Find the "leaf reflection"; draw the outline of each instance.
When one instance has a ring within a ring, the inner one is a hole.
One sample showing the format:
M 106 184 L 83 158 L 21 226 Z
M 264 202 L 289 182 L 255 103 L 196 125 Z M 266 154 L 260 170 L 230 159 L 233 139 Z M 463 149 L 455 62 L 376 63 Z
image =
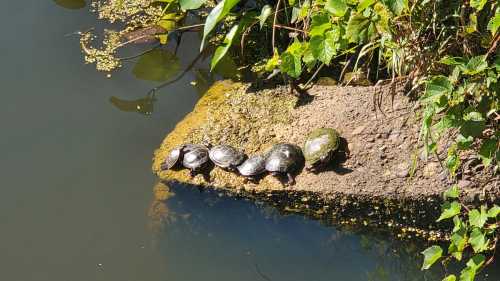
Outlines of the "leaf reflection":
M 113 96 L 110 98 L 110 102 L 121 111 L 130 112 L 137 112 L 146 115 L 151 115 L 154 109 L 154 103 L 156 100 L 153 94 L 148 94 L 146 97 L 134 100 L 129 100 L 121 99 L 117 97 Z
M 180 63 L 178 58 L 171 52 L 165 49 L 155 49 L 143 55 L 142 55 L 135 65 L 132 71 L 135 77 L 139 79 L 151 81 L 163 82 L 168 80 L 177 74 L 180 70 Z
M 56 4 L 64 8 L 69 9 L 80 9 L 85 7 L 86 5 L 86 4 L 85 0 L 53 0 Z

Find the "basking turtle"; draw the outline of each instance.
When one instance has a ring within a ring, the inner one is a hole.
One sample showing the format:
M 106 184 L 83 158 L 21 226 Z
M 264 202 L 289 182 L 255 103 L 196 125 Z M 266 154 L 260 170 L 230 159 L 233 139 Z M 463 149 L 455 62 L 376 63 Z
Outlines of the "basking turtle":
M 265 172 L 266 172 L 265 166 L 266 160 L 265 158 L 259 155 L 257 155 L 249 158 L 240 165 L 237 168 L 240 174 L 246 178 L 252 180 L 252 181 L 256 180 L 259 176 Z
M 293 185 L 295 182 L 294 178 L 291 173 L 295 171 L 299 168 L 303 161 L 303 157 L 302 152 L 300 148 L 294 145 L 285 143 L 280 143 L 273 146 L 268 152 L 266 156 L 265 169 L 275 176 L 282 174 L 286 175 L 288 180 L 287 183 Z
M 303 150 L 306 163 L 305 169 L 310 170 L 315 170 L 319 164 L 325 164 L 330 161 L 335 152 L 338 150 L 340 142 L 340 137 L 338 133 L 335 129 L 329 128 L 318 128 L 310 133 L 307 138 Z
M 222 168 L 233 170 L 245 160 L 246 156 L 245 154 L 233 147 L 228 145 L 218 145 L 211 148 L 209 152 L 209 157 L 212 162 L 216 165 Z
M 182 160 L 184 145 L 183 145 L 176 147 L 170 151 L 164 162 L 160 165 L 161 170 L 166 170 L 171 169 L 175 167 L 178 167 L 178 165 Z M 178 160 L 181 159 L 181 161 Z
M 203 168 L 207 166 L 209 162 L 209 151 L 207 147 L 203 145 L 195 144 L 191 144 L 189 145 L 185 145 L 182 150 L 184 154 L 183 156 L 182 163 L 183 166 L 191 170 L 191 176 L 195 176 L 197 173 L 202 172 Z

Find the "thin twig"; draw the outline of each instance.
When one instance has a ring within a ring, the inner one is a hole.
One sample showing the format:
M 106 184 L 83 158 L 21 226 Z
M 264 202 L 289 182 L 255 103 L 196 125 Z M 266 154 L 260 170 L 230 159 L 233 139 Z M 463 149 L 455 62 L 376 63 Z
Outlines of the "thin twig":
M 309 84 L 310 84 L 317 75 L 322 68 L 323 68 L 325 64 L 323 62 L 317 69 L 307 82 L 306 82 L 302 88 L 305 89 L 307 89 Z
M 276 27 L 285 29 L 293 31 L 301 32 L 307 35 L 307 32 L 301 29 L 291 27 L 278 24 L 273 25 L 276 26 Z
M 274 15 L 273 23 L 272 36 L 272 48 L 274 51 L 275 47 L 275 36 L 277 20 L 278 11 L 281 3 L 281 0 L 278 0 L 277 4 L 275 9 L 276 11 Z
M 129 60 L 139 57 L 148 53 L 154 50 L 160 46 L 161 46 L 161 44 L 157 44 L 151 48 L 140 53 L 132 56 L 124 57 L 123 57 L 116 58 L 122 61 Z

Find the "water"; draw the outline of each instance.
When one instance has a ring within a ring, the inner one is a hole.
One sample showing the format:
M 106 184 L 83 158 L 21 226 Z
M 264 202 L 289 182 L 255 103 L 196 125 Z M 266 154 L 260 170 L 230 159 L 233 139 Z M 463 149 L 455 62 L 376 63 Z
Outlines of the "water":
M 133 60 L 109 79 L 83 63 L 76 38 L 63 35 L 97 25 L 95 16 L 81 8 L 84 1 L 66 0 L 50 1 L 28 0 L 5 2 L 0 12 L 2 35 L 0 50 L 2 65 L 1 71 L 2 107 L 0 118 L 2 156 L 0 162 L 2 181 L 0 201 L 0 280 L 19 281 L 46 281 L 214 280 L 441 280 L 440 272 L 419 272 L 421 245 L 327 227 L 299 216 L 282 216 L 273 209 L 247 201 L 223 197 L 211 192 L 200 193 L 197 189 L 173 186 L 174 195 L 165 202 L 154 201 L 152 191 L 158 180 L 150 172 L 152 153 L 162 139 L 193 106 L 200 94 L 190 83 L 203 71 L 192 71 L 177 82 L 159 91 L 153 104 L 146 92 L 159 83 L 136 79 L 132 72 Z M 198 50 L 198 38 L 193 33 L 185 38 L 178 54 L 181 67 L 186 67 Z M 500 280 L 500 271 L 493 265 L 488 280 Z M 130 48 L 128 55 L 137 52 L 139 48 Z

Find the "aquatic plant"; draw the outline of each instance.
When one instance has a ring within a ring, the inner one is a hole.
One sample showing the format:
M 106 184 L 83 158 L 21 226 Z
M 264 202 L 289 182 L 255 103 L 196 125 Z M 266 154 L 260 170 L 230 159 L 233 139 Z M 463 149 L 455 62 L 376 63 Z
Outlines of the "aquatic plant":
M 444 193 L 444 197 L 445 201 L 442 206 L 442 212 L 437 222 L 453 221 L 453 228 L 450 234 L 449 244 L 446 253 L 440 245 L 433 245 L 422 252 L 424 258 L 422 270 L 427 270 L 439 260 L 445 266 L 454 261 L 461 261 L 467 259 L 466 267 L 460 271 L 459 281 L 470 281 L 474 280 L 476 275 L 488 265 L 493 262 L 497 242 L 500 237 L 498 230 L 500 227 L 500 206 L 494 205 L 489 207 L 484 204 L 477 208 L 472 209 L 459 199 L 460 191 L 458 187 L 454 185 Z M 457 280 L 457 276 L 448 272 L 443 281 L 452 281 Z

